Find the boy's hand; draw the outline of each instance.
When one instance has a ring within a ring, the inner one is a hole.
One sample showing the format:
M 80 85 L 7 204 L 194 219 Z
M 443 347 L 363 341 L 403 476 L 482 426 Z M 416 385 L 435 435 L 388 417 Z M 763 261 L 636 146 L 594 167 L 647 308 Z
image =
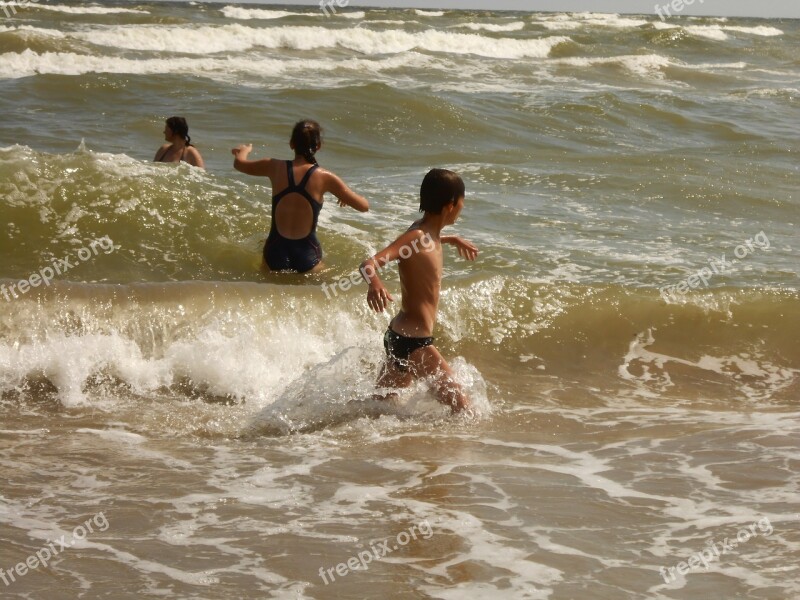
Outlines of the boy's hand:
M 479 251 L 477 247 L 471 243 L 457 236 L 449 236 L 446 238 L 442 238 L 443 242 L 452 244 L 457 247 L 460 256 L 467 260 L 475 260 Z
M 380 281 L 373 280 L 369 287 L 367 298 L 368 305 L 374 310 L 379 313 L 383 312 L 387 308 L 390 301 L 394 302 L 392 297 Z
M 244 160 L 247 156 L 252 150 L 252 144 L 241 144 L 232 149 L 232 154 L 236 157 Z

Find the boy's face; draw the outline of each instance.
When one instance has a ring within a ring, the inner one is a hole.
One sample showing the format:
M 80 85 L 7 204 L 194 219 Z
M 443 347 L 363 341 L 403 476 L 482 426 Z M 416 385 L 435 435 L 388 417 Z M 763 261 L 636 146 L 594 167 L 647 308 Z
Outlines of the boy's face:
M 455 203 L 447 206 L 447 210 L 449 211 L 448 217 L 446 221 L 447 224 L 450 225 L 454 224 L 457 220 L 464 206 L 465 199 L 462 195 Z

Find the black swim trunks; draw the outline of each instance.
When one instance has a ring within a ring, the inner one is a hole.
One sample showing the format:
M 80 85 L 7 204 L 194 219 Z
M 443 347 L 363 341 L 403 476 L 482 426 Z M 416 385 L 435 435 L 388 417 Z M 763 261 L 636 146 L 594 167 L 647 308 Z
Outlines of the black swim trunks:
M 420 338 L 408 337 L 398 334 L 388 327 L 384 337 L 384 346 L 387 355 L 397 369 L 402 372 L 407 372 L 409 364 L 408 359 L 411 353 L 418 349 L 432 345 L 434 341 L 434 337 L 422 337 Z

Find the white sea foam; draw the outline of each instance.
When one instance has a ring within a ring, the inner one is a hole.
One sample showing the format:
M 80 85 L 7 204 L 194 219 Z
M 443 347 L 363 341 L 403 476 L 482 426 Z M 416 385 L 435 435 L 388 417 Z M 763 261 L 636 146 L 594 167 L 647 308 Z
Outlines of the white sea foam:
M 638 385 L 640 396 L 656 398 L 674 385 L 670 371 L 688 368 L 715 374 L 723 377 L 736 384 L 739 392 L 753 402 L 764 401 L 794 384 L 800 370 L 778 366 L 749 354 L 733 356 L 717 357 L 705 355 L 696 361 L 661 353 L 654 352 L 648 349 L 656 341 L 652 329 L 640 335 L 631 342 L 627 353 L 618 369 L 619 376 Z
M 649 54 L 647 55 L 631 55 L 611 57 L 576 57 L 557 59 L 552 60 L 550 64 L 562 64 L 574 66 L 587 67 L 597 65 L 618 65 L 637 75 L 663 78 L 663 69 L 675 64 L 669 58 L 656 54 Z
M 679 25 L 672 23 L 660 21 L 655 21 L 651 23 L 652 27 L 657 30 L 661 30 L 680 29 L 682 25 Z
M 0 28 L 0 33 L 7 32 L 22 32 L 29 33 L 31 37 L 56 38 L 65 38 L 68 36 L 63 32 L 55 29 L 41 28 L 26 25 L 22 25 L 18 27 L 6 27 Z
M 92 6 L 80 6 L 80 7 L 60 5 L 54 5 L 41 3 L 29 4 L 25 8 L 33 8 L 71 14 L 101 15 L 106 14 L 150 14 L 149 11 L 138 9 L 132 9 Z
M 458 27 L 462 27 L 477 31 L 503 32 L 518 31 L 522 30 L 526 24 L 521 21 L 516 21 L 511 23 L 505 24 L 477 23 L 467 23 L 456 26 Z
M 181 53 L 204 54 L 247 50 L 254 48 L 285 48 L 297 50 L 309 50 L 340 47 L 368 55 L 394 54 L 413 50 L 500 58 L 547 57 L 554 46 L 570 40 L 560 36 L 523 40 L 429 30 L 413 33 L 396 30 L 378 32 L 361 28 L 335 29 L 303 26 L 260 29 L 235 24 L 218 27 L 178 28 L 170 26 L 124 26 L 73 33 L 73 37 L 103 46 L 133 50 L 161 52 L 176 52 L 175 40 L 177 35 L 183 42 L 180 47 Z
M 414 9 L 415 14 L 419 16 L 434 17 L 440 17 L 445 15 L 444 11 L 427 11 L 418 9 Z
M 307 13 L 301 13 L 276 10 L 254 9 L 248 9 L 237 6 L 226 6 L 219 11 L 226 17 L 239 20 L 250 20 L 254 19 L 265 20 L 271 20 L 294 16 L 312 17 L 323 16 L 322 11 L 315 11 Z
M 692 25 L 684 28 L 690 34 L 699 37 L 719 41 L 723 41 L 728 39 L 728 35 L 724 32 L 722 27 L 715 25 Z
M 623 17 L 617 14 L 589 13 L 574 13 L 572 14 L 540 15 L 535 15 L 532 19 L 533 23 L 544 27 L 551 30 L 572 30 L 584 27 L 606 27 L 619 29 L 640 27 L 649 23 L 649 21 Z
M 800 89 L 786 87 L 788 88 L 762 88 L 749 90 L 743 94 L 746 97 L 754 96 L 757 97 L 777 97 L 796 98 L 800 98 Z
M 691 35 L 717 41 L 724 41 L 730 38 L 726 32 L 736 32 L 751 35 L 766 37 L 780 36 L 784 34 L 782 30 L 772 27 L 765 26 L 749 27 L 718 25 L 693 25 L 683 26 L 678 24 L 656 21 L 651 24 L 656 30 L 665 30 L 682 29 Z
M 769 37 L 780 36 L 784 34 L 783 31 L 774 27 L 764 26 L 749 27 L 735 26 L 724 26 L 724 30 L 744 33 L 752 35 Z
M 258 422 L 274 430 L 287 426 L 293 428 L 359 418 L 370 395 L 384 355 L 380 340 L 385 323 L 364 317 L 365 303 L 358 310 L 343 298 L 325 311 L 309 311 L 301 316 L 293 307 L 296 299 L 277 286 L 269 291 L 256 284 L 229 284 L 223 295 L 236 316 L 232 321 L 227 310 L 198 322 L 199 314 L 207 315 L 205 303 L 209 288 L 198 293 L 203 300 L 197 305 L 193 300 L 196 284 L 168 288 L 175 293 L 185 293 L 178 315 L 148 304 L 150 312 L 143 316 L 139 303 L 121 304 L 113 318 L 83 312 L 85 329 L 93 329 L 92 323 L 102 323 L 101 330 L 77 334 L 60 332 L 46 312 L 39 312 L 37 302 L 15 304 L 13 318 L 29 330 L 48 331 L 39 343 L 17 337 L 0 340 L 0 393 L 19 388 L 31 374 L 46 377 L 58 391 L 58 399 L 66 406 L 92 406 L 112 409 L 121 401 L 113 394 L 93 393 L 91 383 L 100 372 L 125 385 L 126 392 L 142 396 L 152 395 L 188 380 L 212 397 L 246 399 L 244 410 L 252 414 L 264 408 L 273 409 L 260 415 Z M 449 360 L 458 380 L 474 400 L 474 406 L 481 414 L 490 412 L 484 383 L 476 369 L 458 356 Z M 403 416 L 445 411 L 421 384 L 411 389 Z M 153 327 L 165 334 L 153 349 Z M 323 303 L 323 291 L 315 286 L 313 294 Z M 54 284 L 56 291 L 65 292 L 70 287 Z M 114 431 L 97 435 L 119 435 Z
M 0 78 L 20 78 L 39 74 L 80 75 L 88 73 L 108 73 L 149 75 L 172 73 L 201 76 L 220 81 L 237 81 L 240 76 L 267 77 L 279 77 L 298 70 L 320 73 L 323 77 L 313 80 L 313 84 L 322 85 L 339 75 L 368 73 L 374 76 L 386 71 L 404 67 L 446 69 L 447 65 L 431 57 L 414 52 L 399 54 L 379 59 L 353 58 L 337 61 L 327 59 L 287 60 L 275 58 L 229 60 L 225 58 L 198 58 L 186 57 L 172 58 L 134 59 L 77 54 L 48 52 L 39 54 L 31 50 L 26 50 L 20 53 L 6 53 L 0 64 Z M 297 86 L 296 81 L 286 85 Z

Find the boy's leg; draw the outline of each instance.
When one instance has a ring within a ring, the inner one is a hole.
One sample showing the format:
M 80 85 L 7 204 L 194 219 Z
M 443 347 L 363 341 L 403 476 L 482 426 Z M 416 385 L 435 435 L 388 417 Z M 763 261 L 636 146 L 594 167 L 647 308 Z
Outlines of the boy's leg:
M 393 360 L 387 358 L 384 362 L 380 373 L 376 383 L 376 387 L 383 388 L 406 388 L 412 383 L 412 375 L 410 371 L 401 371 L 396 365 Z M 372 395 L 374 399 L 394 401 L 398 400 L 399 394 L 390 391 L 389 393 L 377 394 Z
M 455 379 L 452 371 L 435 346 L 431 345 L 413 351 L 409 357 L 411 371 L 415 377 L 434 377 L 433 383 L 435 395 L 440 402 L 450 407 L 454 413 L 469 408 L 470 402 Z

